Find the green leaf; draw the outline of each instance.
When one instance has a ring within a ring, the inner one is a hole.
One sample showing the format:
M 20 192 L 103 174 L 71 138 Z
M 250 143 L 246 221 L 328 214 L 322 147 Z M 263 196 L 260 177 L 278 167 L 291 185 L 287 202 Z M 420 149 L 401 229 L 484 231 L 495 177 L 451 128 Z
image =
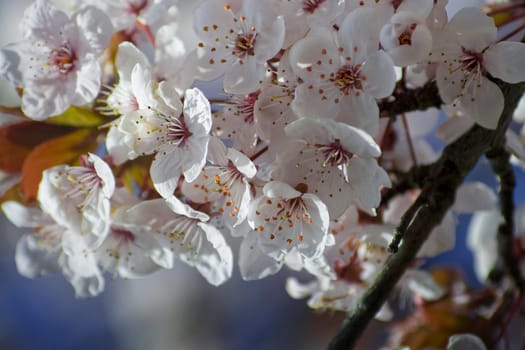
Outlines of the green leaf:
M 54 124 L 59 125 L 77 127 L 95 127 L 103 124 L 109 121 L 106 118 L 100 115 L 89 110 L 74 106 L 71 107 L 61 114 L 57 116 L 52 117 L 46 120 L 46 123 Z

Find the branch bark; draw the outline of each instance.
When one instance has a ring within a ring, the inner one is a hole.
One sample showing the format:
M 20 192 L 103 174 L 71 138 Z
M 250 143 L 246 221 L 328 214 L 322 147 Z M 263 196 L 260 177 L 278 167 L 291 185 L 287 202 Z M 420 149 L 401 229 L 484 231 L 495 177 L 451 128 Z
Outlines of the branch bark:
M 520 290 L 524 290 L 524 283 L 513 248 L 514 240 L 514 209 L 515 209 L 513 197 L 516 181 L 514 171 L 510 162 L 510 154 L 501 144 L 501 147 L 490 150 L 486 155 L 490 162 L 492 168 L 498 179 L 499 185 L 498 193 L 499 195 L 500 209 L 502 220 L 498 228 L 497 234 L 498 250 L 498 261 L 488 277 L 498 284 L 505 275 L 509 275 Z
M 397 252 L 389 256 L 382 270 L 364 294 L 358 303 L 356 308 L 347 320 L 343 327 L 329 345 L 329 350 L 341 350 L 352 349 L 369 322 L 374 317 L 410 264 L 434 227 L 438 225 L 454 201 L 456 190 L 481 156 L 490 150 L 499 147 L 504 144 L 506 130 L 510 122 L 515 108 L 525 89 L 525 83 L 513 85 L 497 81 L 505 97 L 505 106 L 496 130 L 489 130 L 476 125 L 454 142 L 447 146 L 438 160 L 432 164 L 426 181 L 418 198 L 407 212 L 402 220 L 403 225 L 398 228 L 395 233 L 395 240 L 402 242 Z
M 403 113 L 419 110 L 425 110 L 432 107 L 439 108 L 443 104 L 438 91 L 437 85 L 434 80 L 417 89 L 407 89 L 402 81 L 399 83 L 391 97 L 388 98 L 379 103 L 380 117 L 387 118 L 394 118 Z

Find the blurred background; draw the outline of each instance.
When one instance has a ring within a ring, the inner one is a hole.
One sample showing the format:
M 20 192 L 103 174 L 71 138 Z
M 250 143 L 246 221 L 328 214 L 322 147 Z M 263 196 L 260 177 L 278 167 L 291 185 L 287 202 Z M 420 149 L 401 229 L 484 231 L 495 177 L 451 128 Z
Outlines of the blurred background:
M 243 282 L 237 268 L 231 280 L 221 287 L 212 287 L 196 271 L 182 264 L 177 264 L 173 270 L 160 272 L 141 280 L 112 280 L 107 277 L 105 291 L 98 297 L 90 299 L 75 299 L 73 289 L 61 275 L 49 275 L 32 281 L 17 274 L 14 258 L 16 242 L 22 233 L 0 215 L 0 349 L 78 349 L 169 349 L 238 350 L 251 349 L 323 349 L 338 330 L 344 315 L 337 313 L 316 313 L 307 307 L 305 300 L 293 300 L 287 294 L 284 287 L 287 271 L 257 282 Z M 428 267 L 445 263 L 460 268 L 473 286 L 480 286 L 473 275 L 471 254 L 465 247 L 464 239 L 468 221 L 468 216 L 460 216 L 457 234 L 458 248 L 429 262 Z M 19 39 L 18 23 L 26 6 L 32 2 L 28 0 L 0 0 L 0 46 Z M 376 349 L 374 342 L 385 337 L 382 324 L 375 321 L 359 349 Z M 18 103 L 14 90 L 4 81 L 0 79 L 0 105 L 14 105 Z M 483 181 L 495 186 L 495 181 L 486 162 L 482 160 L 470 178 Z M 518 204 L 525 200 L 524 181 L 519 181 L 517 196 Z M 238 251 L 238 242 L 231 242 L 233 251 Z M 69 4 L 69 0 L 62 0 L 62 5 Z M 520 170 L 518 176 L 522 180 L 524 175 Z M 8 116 L 0 115 L 4 122 Z

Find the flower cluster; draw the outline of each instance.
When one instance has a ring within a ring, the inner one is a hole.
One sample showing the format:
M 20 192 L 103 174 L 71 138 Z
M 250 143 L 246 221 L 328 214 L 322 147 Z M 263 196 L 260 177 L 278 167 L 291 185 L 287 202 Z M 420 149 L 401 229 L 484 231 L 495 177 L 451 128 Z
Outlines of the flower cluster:
M 314 280 L 304 285 L 292 277 L 285 286 L 292 297 L 307 297 L 311 307 L 351 311 L 390 255 L 388 247 L 396 228 L 420 191 L 415 188 L 381 200 L 397 175 L 415 166 L 434 162 L 440 155 L 427 140 L 439 124 L 438 132 L 448 143 L 474 122 L 485 128 L 496 129 L 504 106 L 504 96 L 493 77 L 510 83 L 525 82 L 525 43 L 498 40 L 496 22 L 479 8 L 464 7 L 448 19 L 445 0 L 366 1 L 342 0 L 202 0 L 189 7 L 170 0 L 79 1 L 73 13 L 63 12 L 47 0 L 38 0 L 26 10 L 20 26 L 24 39 L 0 49 L 0 75 L 20 91 L 22 123 L 49 131 L 23 153 L 10 173 L 21 173 L 17 196 L 4 196 L 2 210 L 16 226 L 31 228 L 17 243 L 16 261 L 19 272 L 28 278 L 60 270 L 79 296 L 97 296 L 104 288 L 104 273 L 123 278 L 135 278 L 173 267 L 175 258 L 194 267 L 213 285 L 222 284 L 232 276 L 234 257 L 229 241 L 241 241 L 236 259 L 243 279 L 260 279 L 278 272 L 284 266 L 310 273 Z M 430 258 L 454 247 L 456 215 L 496 208 L 496 194 L 482 183 L 468 183 L 459 189 L 455 203 L 418 253 L 418 259 Z M 444 122 L 437 109 L 413 112 L 410 108 L 396 118 L 384 106 L 396 102 L 408 90 L 435 84 L 439 92 L 437 107 L 445 106 L 451 117 Z M 416 263 L 401 277 L 400 292 L 417 300 L 436 301 L 447 291 Z M 392 313 L 386 304 L 376 317 L 388 320 Z M 220 93 L 212 96 L 212 81 L 220 86 Z M 514 150 L 524 146 L 514 136 Z M 192 29 L 178 24 L 191 19 Z

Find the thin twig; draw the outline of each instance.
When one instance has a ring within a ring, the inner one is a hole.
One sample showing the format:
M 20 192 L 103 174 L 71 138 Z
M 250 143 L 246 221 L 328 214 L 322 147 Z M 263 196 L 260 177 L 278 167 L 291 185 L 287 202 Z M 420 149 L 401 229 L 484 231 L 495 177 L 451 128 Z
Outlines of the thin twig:
M 414 166 L 417 166 L 417 159 L 410 132 L 409 126 L 407 120 L 406 114 L 404 113 L 403 112 L 401 120 L 402 119 L 403 128 L 408 145 L 410 155 Z
M 0 105 L 0 113 L 3 113 L 18 116 L 22 117 L 26 117 L 20 107 L 11 107 Z

